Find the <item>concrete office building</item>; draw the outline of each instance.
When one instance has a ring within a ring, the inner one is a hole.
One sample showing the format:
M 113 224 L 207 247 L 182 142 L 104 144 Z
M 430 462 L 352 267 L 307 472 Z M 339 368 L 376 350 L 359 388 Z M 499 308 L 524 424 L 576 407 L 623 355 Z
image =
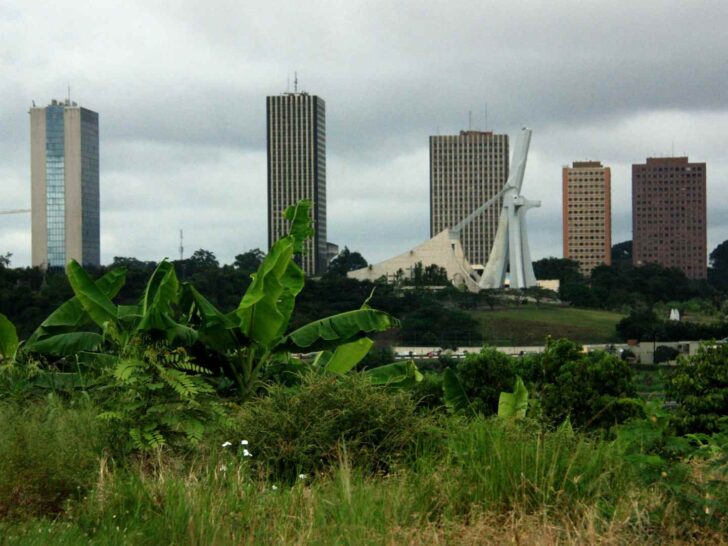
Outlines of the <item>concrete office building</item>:
M 31 140 L 31 189 L 32 265 L 44 268 L 53 267 L 64 267 L 72 258 L 86 266 L 100 266 L 99 177 L 99 118 L 97 113 L 78 106 L 75 102 L 53 100 L 49 106 L 30 108 Z
M 706 163 L 689 163 L 688 157 L 647 158 L 645 164 L 632 164 L 632 212 L 633 234 L 633 264 L 656 263 L 666 267 L 675 267 L 681 269 L 689 279 L 705 279 L 707 275 L 707 225 L 706 202 Z
M 430 136 L 430 236 L 433 237 L 445 229 L 453 227 L 502 190 L 508 176 L 509 147 L 508 136 L 479 131 L 461 131 L 459 135 Z M 501 199 L 463 230 L 461 240 L 465 256 L 475 269 L 482 269 L 487 262 L 496 233 L 502 204 Z
M 314 237 L 307 242 L 301 264 L 307 275 L 319 275 L 326 271 L 328 250 L 326 236 L 326 149 L 325 102 L 320 97 L 303 92 L 267 97 L 268 208 L 268 238 L 269 248 L 280 238 L 288 233 L 288 222 L 281 216 L 287 207 L 303 199 L 310 199 L 313 203 L 312 211 L 315 233 Z
M 609 167 L 604 167 L 599 161 L 586 161 L 582 162 L 573 162 L 572 166 L 562 168 L 563 246 L 563 256 L 579 262 L 582 274 L 589 276 L 593 268 L 602 264 L 611 265 L 611 172 Z

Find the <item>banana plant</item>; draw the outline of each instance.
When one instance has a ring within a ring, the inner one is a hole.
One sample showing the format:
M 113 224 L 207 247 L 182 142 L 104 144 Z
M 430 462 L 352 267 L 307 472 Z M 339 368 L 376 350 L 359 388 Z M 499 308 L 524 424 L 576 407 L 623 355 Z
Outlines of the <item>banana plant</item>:
M 503 418 L 525 418 L 527 410 L 529 394 L 521 377 L 517 375 L 515 386 L 513 392 L 501 392 L 499 397 L 498 412 L 498 417 Z
M 145 336 L 165 337 L 169 342 L 188 347 L 202 347 L 220 356 L 236 383 L 241 398 L 246 398 L 255 386 L 262 370 L 273 361 L 287 358 L 289 354 L 320 352 L 333 373 L 346 373 L 364 357 L 372 343 L 365 335 L 399 326 L 399 322 L 387 313 L 370 308 L 366 303 L 359 309 L 325 318 L 288 332 L 296 298 L 304 287 L 305 274 L 294 258 L 303 252 L 304 243 L 313 233 L 310 217 L 311 201 L 302 201 L 283 213 L 290 224 L 289 234 L 276 242 L 252 277 L 252 281 L 236 309 L 229 313 L 221 312 L 191 285 L 179 282 L 171 262 L 162 261 L 152 275 L 139 302 L 134 305 L 117 305 L 112 302 L 123 285 L 126 273 L 124 269 L 115 269 L 94 282 L 76 261 L 69 262 L 66 272 L 75 296 L 60 307 L 43 322 L 26 343 L 27 350 L 56 356 L 81 355 L 95 362 L 120 354 L 133 339 Z M 403 383 L 422 379 L 413 363 L 397 363 L 371 372 L 374 383 Z M 113 356 L 108 357 L 101 351 L 110 347 Z
M 14 362 L 17 352 L 19 346 L 19 342 L 16 329 L 12 322 L 4 315 L 0 312 L 0 363 L 7 364 Z
M 295 261 L 295 256 L 302 253 L 305 240 L 313 234 L 310 217 L 311 201 L 304 200 L 286 210 L 284 214 L 290 225 L 289 234 L 276 242 L 252 277 L 252 281 L 235 312 L 224 314 L 190 285 L 184 287 L 183 307 L 189 307 L 187 324 L 198 332 L 200 342 L 223 357 L 236 382 L 241 398 L 246 398 L 257 384 L 261 371 L 273 361 L 292 353 L 319 353 L 334 373 L 346 373 L 362 359 L 371 346 L 371 341 L 365 335 L 399 326 L 399 322 L 387 313 L 372 309 L 365 304 L 362 308 L 318 320 L 287 333 L 296 298 L 303 288 L 305 281 L 304 272 Z

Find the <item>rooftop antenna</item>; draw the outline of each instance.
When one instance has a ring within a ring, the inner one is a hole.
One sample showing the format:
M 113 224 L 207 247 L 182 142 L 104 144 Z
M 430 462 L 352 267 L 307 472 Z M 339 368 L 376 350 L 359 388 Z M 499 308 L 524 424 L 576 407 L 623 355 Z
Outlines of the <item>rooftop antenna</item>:
M 294 92 L 297 93 L 298 93 L 298 85 L 297 72 L 294 72 Z
M 68 101 L 70 105 L 71 99 L 71 90 L 70 83 L 69 83 L 67 88 L 68 90 Z
M 181 228 L 179 231 L 180 242 L 179 245 L 179 251 L 180 261 L 183 261 L 183 255 L 184 251 L 183 242 L 183 231 Z

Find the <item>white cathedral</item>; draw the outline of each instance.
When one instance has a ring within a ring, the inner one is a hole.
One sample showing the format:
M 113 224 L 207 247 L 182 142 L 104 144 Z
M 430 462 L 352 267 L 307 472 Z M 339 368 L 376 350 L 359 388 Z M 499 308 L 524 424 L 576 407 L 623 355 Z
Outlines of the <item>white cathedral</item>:
M 450 281 L 456 286 L 466 288 L 472 292 L 490 288 L 501 288 L 508 285 L 512 288 L 527 288 L 537 285 L 531 260 L 527 234 L 525 214 L 529 209 L 540 206 L 540 202 L 526 199 L 521 192 L 531 135 L 531 129 L 523 128 L 519 133 L 514 150 L 509 176 L 504 186 L 498 193 L 455 226 L 444 230 L 429 240 L 393 258 L 347 273 L 350 278 L 374 281 L 381 278 L 393 280 L 403 273 L 411 272 L 419 262 L 424 268 L 434 264 L 444 268 Z M 487 209 L 496 203 L 502 195 L 503 205 L 495 238 L 488 260 L 482 273 L 475 271 L 466 258 L 461 243 L 461 231 Z

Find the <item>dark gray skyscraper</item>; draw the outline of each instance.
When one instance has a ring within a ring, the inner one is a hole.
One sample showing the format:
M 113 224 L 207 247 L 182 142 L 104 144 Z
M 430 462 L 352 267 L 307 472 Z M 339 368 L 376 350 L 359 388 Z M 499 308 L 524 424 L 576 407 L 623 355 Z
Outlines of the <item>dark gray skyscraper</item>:
M 430 136 L 430 235 L 434 236 L 443 230 L 455 226 L 482 205 L 501 191 L 508 177 L 509 148 L 507 135 L 471 130 L 461 131 L 459 135 Z M 482 267 L 486 264 L 494 241 L 503 202 L 499 198 L 498 203 L 484 212 L 463 231 L 461 241 L 465 255 L 471 265 Z
M 78 106 L 75 102 L 54 100 L 46 107 L 31 107 L 30 112 L 31 134 L 31 175 L 32 265 L 42 267 L 64 267 L 72 258 L 85 265 L 100 266 L 99 183 L 99 117 L 97 113 Z
M 267 97 L 268 208 L 268 239 L 269 247 L 288 232 L 288 223 L 282 216 L 283 211 L 289 206 L 303 199 L 310 199 L 313 203 L 313 217 L 315 232 L 313 239 L 308 241 L 301 264 L 307 275 L 319 275 L 325 272 L 327 267 L 326 216 L 326 152 L 325 101 L 319 97 L 303 92 Z

